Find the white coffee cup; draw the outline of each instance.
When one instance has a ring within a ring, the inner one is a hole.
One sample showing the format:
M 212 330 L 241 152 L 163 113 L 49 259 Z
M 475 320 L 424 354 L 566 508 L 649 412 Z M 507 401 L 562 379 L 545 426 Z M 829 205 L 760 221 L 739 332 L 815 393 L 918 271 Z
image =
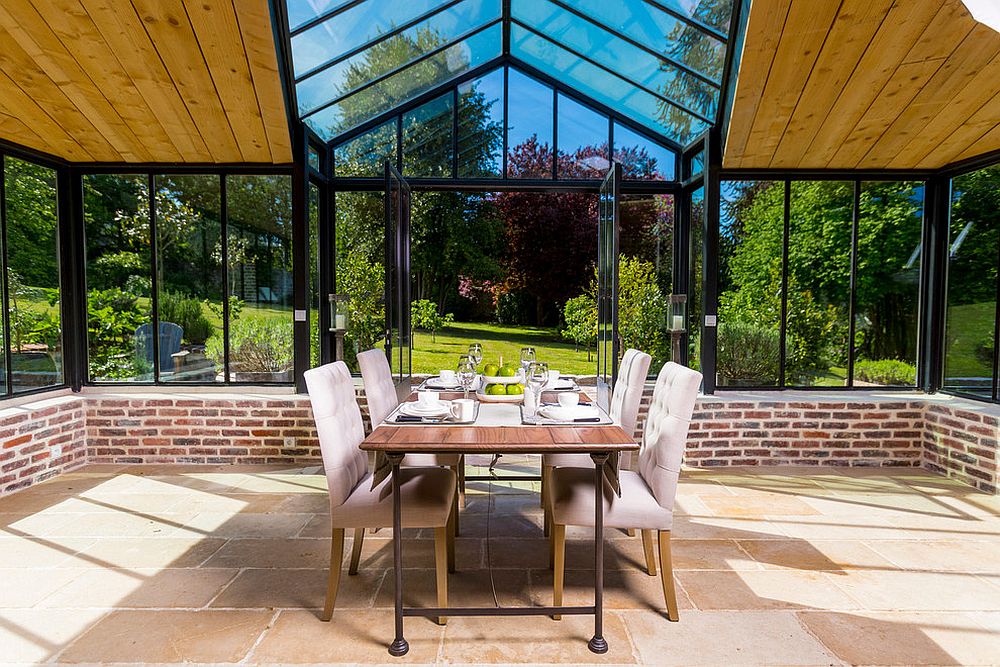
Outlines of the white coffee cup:
M 559 380 L 560 374 L 559 370 L 548 370 L 548 386 L 555 386 Z
M 475 412 L 475 403 L 477 402 L 472 399 L 456 399 L 451 401 L 450 413 L 455 420 L 463 422 L 472 422 Z
M 439 401 L 439 392 L 433 391 L 423 391 L 418 394 L 418 401 L 422 404 L 426 405 L 435 403 Z
M 452 370 L 447 370 L 443 369 L 439 371 L 439 377 L 442 383 L 447 384 L 453 384 L 457 382 L 457 375 L 456 371 Z
M 580 398 L 578 393 L 574 392 L 565 392 L 558 395 L 558 402 L 561 407 L 566 408 L 574 407 L 578 405 Z

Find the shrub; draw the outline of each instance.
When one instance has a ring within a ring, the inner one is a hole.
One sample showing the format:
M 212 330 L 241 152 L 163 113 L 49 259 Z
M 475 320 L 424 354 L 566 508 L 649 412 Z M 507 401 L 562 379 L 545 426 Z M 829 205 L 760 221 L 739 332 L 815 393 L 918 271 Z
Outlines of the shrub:
M 437 306 L 432 302 L 426 299 L 422 299 L 411 302 L 411 323 L 413 328 L 432 332 L 432 341 L 436 342 L 436 331 L 446 326 L 454 321 L 454 316 L 450 313 L 443 316 L 439 314 Z
M 564 307 L 565 328 L 561 332 L 564 337 L 573 341 L 577 349 L 582 345 L 587 348 L 589 362 L 591 346 L 595 343 L 597 334 L 597 314 L 596 303 L 590 295 L 582 294 L 567 301 Z
M 881 385 L 904 386 L 913 386 L 916 379 L 916 366 L 903 361 L 892 359 L 884 359 L 882 360 L 860 360 L 856 362 L 854 367 L 856 380 Z
M 232 322 L 229 328 L 230 342 L 230 363 L 232 370 L 244 373 L 279 373 L 292 369 L 294 359 L 293 322 L 284 318 L 242 318 Z M 207 340 L 205 354 L 221 369 L 224 364 L 224 343 L 222 333 L 215 333 Z
M 993 330 L 986 336 L 985 336 L 978 341 L 974 349 L 974 355 L 977 360 L 985 366 L 992 367 L 994 358 L 994 353 L 995 343 Z
M 159 318 L 161 322 L 172 322 L 178 324 L 183 330 L 184 339 L 187 343 L 195 345 L 204 344 L 214 331 L 214 327 L 205 314 L 203 309 L 202 302 L 197 299 L 187 297 L 179 292 L 164 291 L 159 294 L 158 303 Z
M 137 356 L 135 346 L 135 330 L 142 324 L 149 321 L 149 314 L 140 307 L 137 297 L 115 288 L 107 290 L 91 290 L 88 294 L 88 317 L 89 361 L 91 378 L 102 380 L 131 379 L 152 373 L 152 367 L 146 359 Z
M 767 385 L 777 383 L 780 367 L 780 333 L 775 330 L 755 324 L 737 321 L 720 323 L 718 327 L 717 371 L 720 378 L 738 383 Z

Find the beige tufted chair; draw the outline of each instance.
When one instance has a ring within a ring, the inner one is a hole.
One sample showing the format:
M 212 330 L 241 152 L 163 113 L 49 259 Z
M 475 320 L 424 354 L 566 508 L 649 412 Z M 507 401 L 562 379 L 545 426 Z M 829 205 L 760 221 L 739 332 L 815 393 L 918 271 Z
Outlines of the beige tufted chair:
M 651 576 L 656 573 L 653 551 L 653 530 L 657 531 L 662 585 L 669 619 L 675 621 L 678 617 L 669 543 L 675 496 L 690 422 L 702 377 L 698 372 L 669 361 L 658 375 L 645 427 L 637 472 L 622 470 L 620 474 L 621 497 L 606 482 L 604 486 L 604 523 L 606 527 L 642 529 L 647 570 Z M 565 563 L 565 530 L 567 525 L 594 526 L 594 473 L 592 468 L 560 467 L 551 471 L 549 500 L 552 520 L 552 540 L 554 576 L 554 606 L 561 606 Z
M 333 527 L 329 579 L 322 620 L 329 621 L 334 610 L 343 557 L 345 528 L 355 528 L 349 574 L 357 574 L 365 528 L 392 526 L 392 506 L 391 477 L 371 489 L 371 475 L 368 469 L 368 454 L 358 447 L 365 437 L 361 412 L 355 395 L 353 379 L 347 365 L 340 361 L 304 372 L 320 444 L 329 493 L 331 522 Z M 402 526 L 408 528 L 435 528 L 438 606 L 447 606 L 447 571 L 454 571 L 454 549 L 452 511 L 456 479 L 453 471 L 445 468 L 411 468 L 400 470 Z
M 399 404 L 396 388 L 392 378 L 391 369 L 384 350 L 376 348 L 359 353 L 357 357 L 364 385 L 372 428 L 376 427 L 388 417 Z M 464 508 L 464 456 L 456 454 L 407 454 L 401 465 L 405 467 L 450 467 L 455 473 L 458 480 L 455 514 L 456 533 L 459 529 L 457 507 L 460 503 Z
M 619 366 L 619 371 L 612 395 L 609 415 L 614 422 L 622 427 L 630 436 L 634 433 L 651 360 L 651 356 L 638 350 L 631 348 L 625 351 Z M 547 507 L 546 496 L 549 476 L 553 467 L 576 467 L 592 469 L 594 464 L 588 454 L 544 454 L 542 462 L 542 479 L 541 500 L 543 507 Z M 631 453 L 621 461 L 621 468 L 631 468 Z M 546 511 L 545 534 L 549 534 L 550 517 Z

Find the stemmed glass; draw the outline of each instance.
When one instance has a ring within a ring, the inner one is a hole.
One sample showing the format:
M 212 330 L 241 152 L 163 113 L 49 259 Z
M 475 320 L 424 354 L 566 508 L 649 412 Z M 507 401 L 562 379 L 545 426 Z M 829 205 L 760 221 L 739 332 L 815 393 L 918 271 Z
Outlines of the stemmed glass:
M 523 347 L 520 351 L 520 361 L 523 372 L 527 375 L 529 365 L 536 360 L 536 355 L 534 347 Z
M 528 363 L 526 370 L 526 381 L 532 392 L 536 411 L 541 405 L 541 393 L 548 380 L 548 367 L 547 363 L 533 361 Z
M 481 344 L 477 343 L 473 343 L 469 345 L 468 355 L 469 359 L 477 369 L 483 358 L 483 350 Z
M 475 380 L 477 374 L 476 367 L 470 360 L 466 360 L 459 363 L 457 367 L 457 372 L 458 378 L 464 390 L 464 398 L 468 399 L 470 390 Z

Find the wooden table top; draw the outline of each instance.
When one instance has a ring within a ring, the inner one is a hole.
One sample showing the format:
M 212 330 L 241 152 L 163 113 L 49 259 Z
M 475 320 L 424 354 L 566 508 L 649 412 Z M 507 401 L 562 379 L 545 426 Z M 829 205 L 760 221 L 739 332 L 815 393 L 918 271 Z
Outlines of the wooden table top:
M 381 424 L 360 444 L 361 450 L 403 453 L 529 453 L 533 454 L 552 453 L 587 453 L 637 451 L 640 447 L 619 425 L 541 425 L 507 426 L 421 424 L 401 425 Z M 442 392 L 442 398 L 461 398 L 461 393 L 454 395 Z M 413 400 L 412 394 L 407 400 Z

